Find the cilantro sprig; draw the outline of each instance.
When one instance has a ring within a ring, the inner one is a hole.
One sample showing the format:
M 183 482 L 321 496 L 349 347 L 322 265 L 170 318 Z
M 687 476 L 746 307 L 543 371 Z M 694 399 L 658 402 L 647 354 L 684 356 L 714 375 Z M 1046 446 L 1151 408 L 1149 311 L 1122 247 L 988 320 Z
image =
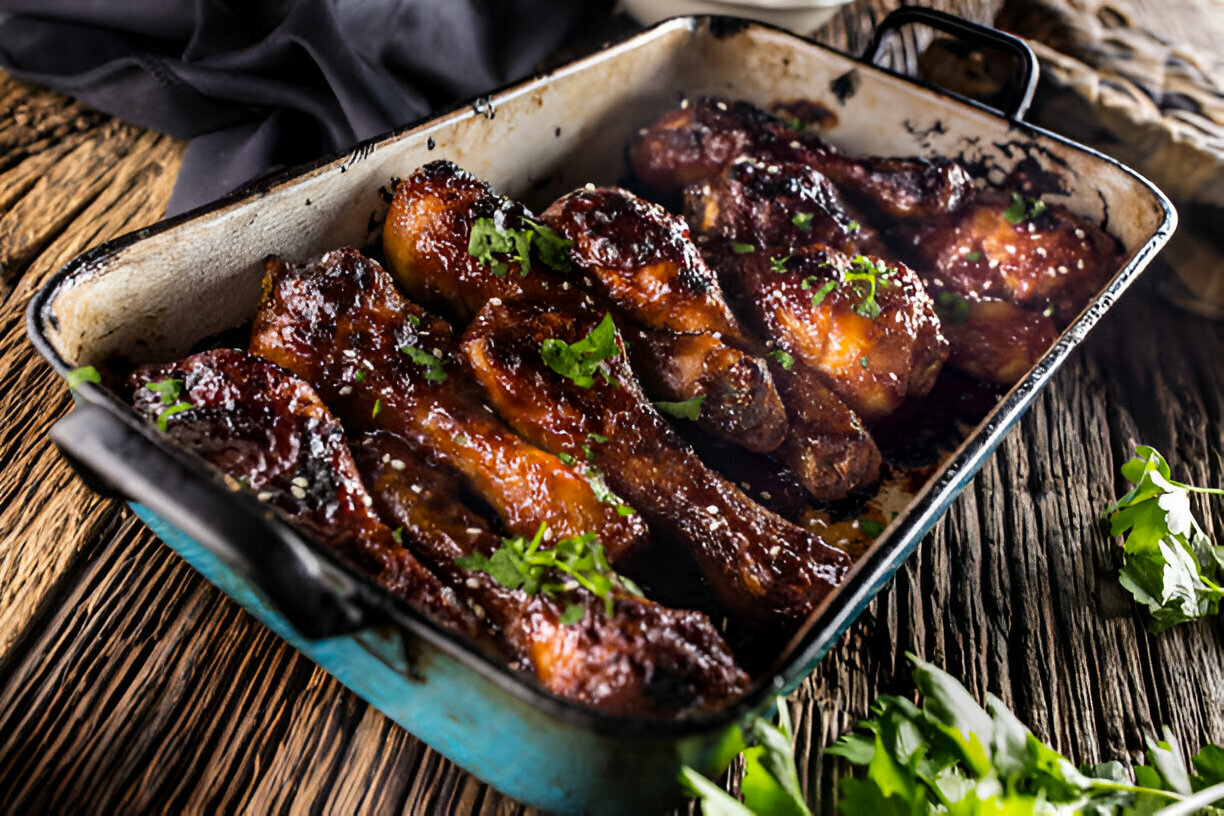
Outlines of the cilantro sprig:
M 862 255 L 856 255 L 851 261 L 850 268 L 843 273 L 843 280 L 855 287 L 859 301 L 852 308 L 858 315 L 872 319 L 878 317 L 882 311 L 876 299 L 878 290 L 892 271 L 883 260 L 874 260 Z
M 1124 535 L 1123 564 L 1119 576 L 1120 583 L 1151 612 L 1150 630 L 1158 632 L 1178 623 L 1217 614 L 1224 591 L 1220 584 L 1224 562 L 1224 547 L 1215 546 L 1195 519 L 1189 501 L 1189 493 L 1224 495 L 1224 490 L 1192 486 L 1172 480 L 1169 466 L 1160 453 L 1150 446 L 1137 446 L 1134 457 L 1122 466 L 1121 473 L 1134 487 L 1108 508 L 1112 535 Z
M 498 225 L 494 218 L 477 218 L 471 229 L 468 248 L 469 255 L 490 268 L 497 277 L 506 277 L 511 262 L 519 264 L 521 276 L 526 276 L 531 270 L 531 251 L 534 246 L 538 259 L 547 266 L 559 272 L 569 271 L 570 265 L 568 250 L 572 242 L 562 237 L 547 226 L 527 218 L 521 219 L 526 228 L 520 229 Z
M 600 322 L 586 337 L 573 343 L 554 338 L 545 339 L 541 344 L 540 353 L 543 360 L 554 371 L 569 379 L 581 388 L 592 388 L 595 382 L 594 375 L 598 372 L 608 384 L 616 385 L 605 362 L 618 356 L 620 351 L 615 339 L 615 326 L 609 313 Z
M 1027 220 L 1034 220 L 1047 210 L 1047 205 L 1041 199 L 1026 198 L 1015 192 L 1011 192 L 1012 199 L 1010 204 L 1002 213 L 1004 219 L 1013 225 L 1018 225 Z
M 488 557 L 480 553 L 457 558 L 455 562 L 461 568 L 486 573 L 501 585 L 534 596 L 540 594 L 553 598 L 581 587 L 603 600 L 607 616 L 612 617 L 614 610 L 614 591 L 620 591 L 641 596 L 641 590 L 629 579 L 614 572 L 608 562 L 603 548 L 593 532 L 561 539 L 550 550 L 542 547 L 548 527 L 542 523 L 534 537 L 528 540 L 521 536 L 504 539 L 501 547 Z M 583 606 L 570 603 L 562 613 L 561 623 L 572 624 L 582 619 Z
M 1194 813 L 1224 796 L 1224 749 L 1209 745 L 1192 759 L 1196 774 L 1188 769 L 1167 729 L 1164 740 L 1147 739 L 1147 753 L 1151 766 L 1136 765 L 1133 780 L 1120 762 L 1078 767 L 1035 737 L 998 698 L 988 695 L 983 709 L 960 683 L 938 668 L 909 654 L 914 667 L 914 681 L 924 697 L 921 707 L 902 697 L 881 696 L 872 707 L 873 716 L 826 751 L 866 770 L 864 777 L 843 779 L 839 807 L 843 813 L 908 814 L 1050 813 L 1151 814 L 1168 805 L 1168 813 Z
M 167 431 L 169 417 L 181 412 L 195 408 L 194 404 L 181 399 L 184 381 L 173 377 L 159 381 L 146 382 L 145 386 L 149 391 L 157 395 L 164 406 L 156 418 L 156 425 L 163 433 Z

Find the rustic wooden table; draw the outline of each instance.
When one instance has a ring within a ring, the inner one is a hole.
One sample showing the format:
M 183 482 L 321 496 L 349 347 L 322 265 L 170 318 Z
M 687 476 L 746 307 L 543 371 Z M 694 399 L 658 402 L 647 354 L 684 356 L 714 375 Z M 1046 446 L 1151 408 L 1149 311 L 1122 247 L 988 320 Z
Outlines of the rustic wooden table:
M 32 291 L 60 265 L 91 245 L 158 220 L 170 192 L 184 144 L 83 109 L 68 99 L 0 75 L 0 409 L 4 418 L 0 520 L 0 812 L 309 812 L 512 813 L 526 811 L 452 765 L 286 646 L 180 561 L 120 504 L 95 497 L 73 476 L 47 439 L 48 428 L 70 408 L 66 390 L 25 340 L 24 312 Z M 1116 471 L 1138 441 L 1156 445 L 1187 482 L 1224 484 L 1224 327 L 1166 306 L 1141 280 L 1079 349 L 898 575 L 791 700 L 801 781 L 816 811 L 833 812 L 842 765 L 824 757 L 822 749 L 861 717 L 878 693 L 910 693 L 907 650 L 945 667 L 979 696 L 988 689 L 1003 699 L 1041 737 L 1078 761 L 1139 757 L 1146 735 L 1167 724 L 1191 752 L 1207 741 L 1224 742 L 1224 650 L 1214 621 L 1188 625 L 1155 637 L 1115 578 L 1120 552 L 1100 524 L 1100 511 L 1123 486 Z M 820 32 L 827 42 L 858 53 L 885 3 L 859 0 Z M 1224 503 L 1195 504 L 1208 534 L 1224 542 Z M 968 0 L 939 5 L 988 22 L 995 4 Z

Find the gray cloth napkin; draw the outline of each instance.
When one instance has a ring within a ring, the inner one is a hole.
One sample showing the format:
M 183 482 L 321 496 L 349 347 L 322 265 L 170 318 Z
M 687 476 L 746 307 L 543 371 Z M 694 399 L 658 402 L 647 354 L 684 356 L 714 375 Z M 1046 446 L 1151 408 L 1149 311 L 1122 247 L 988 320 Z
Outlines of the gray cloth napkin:
M 55 88 L 98 110 L 190 141 L 167 213 L 174 214 L 202 205 L 267 172 L 334 152 L 423 116 L 436 108 L 476 95 L 525 76 L 576 33 L 597 31 L 610 14 L 611 1 L 521 0 L 131 0 L 0 0 L 0 66 L 20 79 Z

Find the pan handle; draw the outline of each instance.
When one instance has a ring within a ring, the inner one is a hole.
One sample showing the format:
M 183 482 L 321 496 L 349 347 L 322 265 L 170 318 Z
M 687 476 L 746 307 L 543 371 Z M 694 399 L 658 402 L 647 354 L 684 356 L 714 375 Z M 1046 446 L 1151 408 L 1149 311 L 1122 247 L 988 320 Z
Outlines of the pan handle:
M 218 480 L 203 478 L 188 461 L 165 450 L 152 435 L 152 429 L 99 403 L 81 405 L 51 427 L 50 436 L 65 458 L 90 487 L 101 494 L 140 503 L 222 559 L 253 583 L 301 635 L 313 639 L 349 634 L 383 621 L 378 604 L 371 592 L 336 565 L 316 553 L 306 541 L 253 496 L 226 488 Z
M 923 24 L 952 35 L 975 46 L 1006 52 L 1016 59 L 1018 68 L 1006 87 L 1010 92 L 1011 102 L 1000 110 L 1011 119 L 1021 120 L 1031 104 L 1039 77 L 1039 63 L 1031 48 L 1019 37 L 938 10 L 907 5 L 890 12 L 876 27 L 872 40 L 864 54 L 863 61 L 874 65 L 880 56 L 887 36 L 906 24 Z

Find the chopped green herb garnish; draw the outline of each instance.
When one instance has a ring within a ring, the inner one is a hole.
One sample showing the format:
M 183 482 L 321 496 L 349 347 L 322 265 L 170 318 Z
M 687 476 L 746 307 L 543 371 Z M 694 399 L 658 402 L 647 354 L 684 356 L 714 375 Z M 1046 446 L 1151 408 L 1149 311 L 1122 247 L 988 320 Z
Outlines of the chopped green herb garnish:
M 590 433 L 587 435 L 587 439 L 598 444 L 602 444 L 609 441 L 609 437 L 596 433 Z
M 101 384 L 101 378 L 99 373 L 93 365 L 86 365 L 68 371 L 66 375 L 66 379 L 69 389 L 77 389 L 82 383 L 89 382 L 97 384 Z
M 851 308 L 861 316 L 873 319 L 879 316 L 881 309 L 876 299 L 876 294 L 883 281 L 893 271 L 881 260 L 874 260 L 862 255 L 856 255 L 851 261 L 851 268 L 845 271 L 842 276 L 845 281 L 854 285 L 861 300 Z
M 409 345 L 403 345 L 398 349 L 406 355 L 415 363 L 426 367 L 425 379 L 434 382 L 441 382 L 447 380 L 447 375 L 443 369 L 443 363 L 440 358 L 415 346 Z
M 1027 198 L 1013 191 L 1011 204 L 1002 212 L 1003 218 L 1013 225 L 1018 225 L 1027 220 L 1031 220 L 1036 218 L 1046 211 L 1047 205 L 1039 199 Z
M 405 316 L 408 322 L 415 328 L 419 328 L 421 324 L 421 318 L 416 315 L 408 312 Z
M 966 260 L 975 262 L 980 260 L 983 254 L 979 251 L 974 251 L 965 254 L 964 257 Z
M 825 299 L 838 285 L 838 281 L 834 280 L 826 281 L 812 296 L 811 300 L 812 306 L 819 306 Z M 817 282 L 819 279 L 815 277 L 810 277 L 804 281 L 803 289 L 811 288 L 809 282 Z
M 559 540 L 553 549 L 541 549 L 548 526 L 543 523 L 529 542 L 522 536 L 504 539 L 501 547 L 488 558 L 480 553 L 457 558 L 455 562 L 460 568 L 485 572 L 500 584 L 510 589 L 519 589 L 529 595 L 543 594 L 551 598 L 580 586 L 604 600 L 606 614 L 610 618 L 614 611 L 613 591 L 617 589 L 633 594 L 641 595 L 636 586 L 613 571 L 607 561 L 603 546 L 597 541 L 594 532 Z M 570 616 L 569 623 L 577 622 L 568 608 L 562 617 Z
M 395 528 L 391 531 L 391 535 L 393 539 L 397 544 L 402 545 L 403 543 L 403 526 Z
M 771 272 L 779 274 L 787 273 L 786 264 L 792 256 L 788 255 L 783 257 L 773 256 L 769 259 Z
M 935 300 L 936 311 L 941 320 L 951 325 L 962 325 L 970 318 L 971 306 L 968 300 L 958 294 L 948 291 L 941 291 L 936 295 Z
M 170 378 L 165 380 L 146 383 L 145 387 L 150 391 L 158 396 L 162 404 L 168 406 L 161 410 L 156 419 L 156 425 L 162 432 L 166 432 L 168 427 L 167 422 L 170 416 L 196 407 L 194 404 L 181 400 L 183 380 L 174 378 Z
M 860 363 L 861 367 L 865 368 L 869 367 L 869 358 L 866 356 L 862 356 L 860 359 Z
M 805 124 L 800 118 L 792 118 L 788 123 L 788 127 L 791 131 L 800 132 L 805 129 Z
M 358 383 L 364 382 L 365 378 L 365 374 L 364 370 L 358 369 L 354 376 L 354 381 Z
M 631 516 L 636 514 L 636 512 L 633 508 L 623 504 L 616 506 L 617 513 L 621 516 Z
M 792 355 L 781 349 L 777 349 L 769 352 L 769 356 L 773 359 L 786 371 L 790 371 L 794 368 L 795 361 Z
M 805 232 L 810 231 L 812 227 L 812 222 L 814 218 L 814 213 L 810 213 L 798 212 L 792 218 L 792 223 L 801 230 Z
M 469 440 L 467 436 L 463 434 L 455 434 L 453 437 L 453 441 L 457 444 L 462 446 L 466 446 Z
M 380 398 L 376 398 L 371 414 L 372 418 L 376 418 L 380 414 L 382 410 L 382 404 Z
M 553 338 L 545 339 L 541 345 L 540 353 L 543 360 L 554 371 L 569 379 L 581 388 L 590 388 L 595 384 L 594 375 L 598 371 L 609 384 L 615 384 L 604 361 L 620 355 L 615 338 L 615 326 L 609 313 L 604 318 L 586 337 L 572 344 Z
M 573 456 L 565 452 L 561 452 L 556 455 L 564 464 L 573 466 L 577 460 Z
M 733 242 L 731 245 L 732 251 L 736 254 L 748 254 L 756 252 L 756 247 L 752 244 L 737 242 Z
M 682 401 L 659 401 L 653 403 L 656 409 L 665 414 L 681 419 L 695 421 L 699 419 L 701 407 L 705 399 L 705 395 L 701 395 Z
M 883 523 L 870 519 L 863 518 L 859 520 L 859 528 L 866 534 L 874 538 L 880 535 L 886 527 Z
M 495 275 L 502 278 L 507 274 L 510 262 L 519 264 L 521 276 L 529 274 L 531 263 L 531 249 L 534 244 L 538 256 L 545 265 L 557 271 L 567 271 L 569 267 L 568 249 L 572 244 L 546 226 L 526 218 L 521 219 L 528 228 L 520 229 L 498 226 L 493 218 L 478 218 L 473 224 L 468 247 L 468 253 L 478 261 L 489 266 Z M 506 258 L 494 258 L 495 253 Z
M 861 230 L 861 224 L 855 220 L 851 220 L 847 225 L 846 229 L 850 232 L 856 232 Z
M 581 446 L 585 459 L 589 462 L 593 462 L 595 457 L 592 449 L 588 443 L 582 443 Z

